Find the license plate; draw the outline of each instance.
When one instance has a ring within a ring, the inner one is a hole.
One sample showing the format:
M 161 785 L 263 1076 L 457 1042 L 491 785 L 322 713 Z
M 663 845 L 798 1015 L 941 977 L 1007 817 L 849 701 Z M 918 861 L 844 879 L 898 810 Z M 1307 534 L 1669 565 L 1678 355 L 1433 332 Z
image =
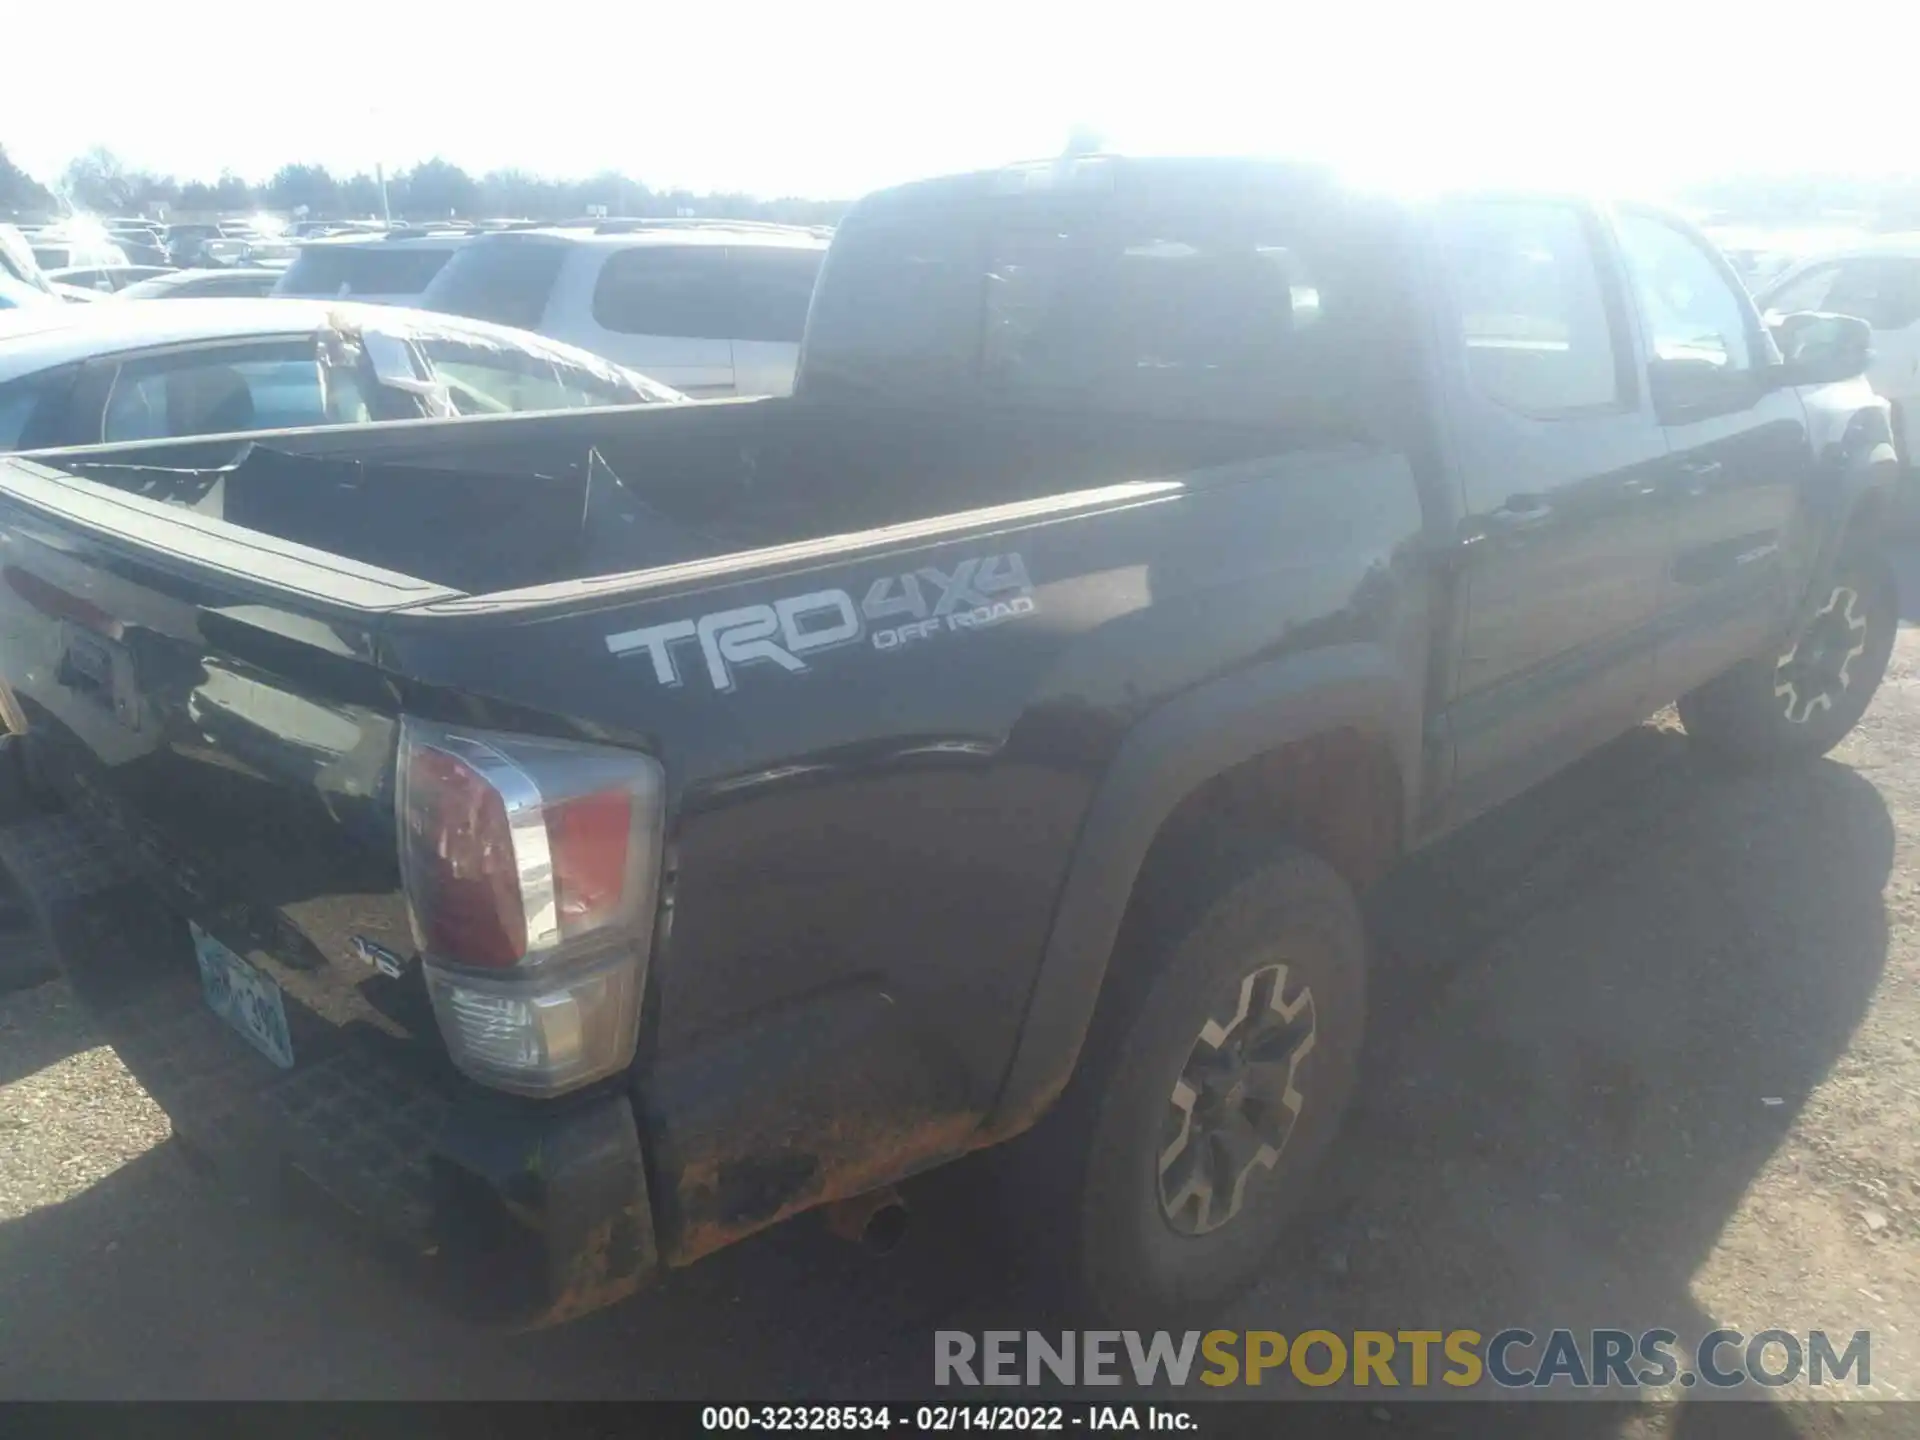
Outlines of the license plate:
M 202 929 L 189 922 L 208 1007 L 281 1068 L 291 1068 L 294 1062 L 280 986 Z

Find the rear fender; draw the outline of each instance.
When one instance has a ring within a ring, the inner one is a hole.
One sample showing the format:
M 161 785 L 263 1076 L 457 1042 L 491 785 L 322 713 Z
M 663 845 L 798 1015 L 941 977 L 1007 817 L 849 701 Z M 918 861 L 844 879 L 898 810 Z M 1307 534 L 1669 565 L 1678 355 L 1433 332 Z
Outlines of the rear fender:
M 1031 1126 L 1065 1088 L 1082 1049 L 1140 869 L 1161 826 L 1181 801 L 1210 779 L 1281 746 L 1346 728 L 1387 744 L 1402 780 L 1401 839 L 1409 834 L 1420 774 L 1422 680 L 1383 646 L 1353 643 L 1270 661 L 1190 690 L 1138 723 L 1123 743 L 1091 804 L 1064 885 L 1006 1082 L 983 1128 L 981 1144 L 1007 1138 Z

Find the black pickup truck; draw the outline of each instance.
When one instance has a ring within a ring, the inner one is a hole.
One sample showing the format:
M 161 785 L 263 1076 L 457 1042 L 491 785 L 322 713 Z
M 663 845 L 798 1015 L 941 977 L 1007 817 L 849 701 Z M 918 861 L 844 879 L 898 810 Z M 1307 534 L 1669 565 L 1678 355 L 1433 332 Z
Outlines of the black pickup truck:
M 66 451 L 0 462 L 0 641 L 15 805 L 0 844 L 102 1028 L 190 1145 L 222 1163 L 305 1177 L 518 1325 L 573 1317 L 804 1209 L 884 1225 L 893 1183 L 1041 1125 L 1065 1260 L 1097 1308 L 1128 1317 L 1212 1303 L 1249 1278 L 1338 1128 L 1363 1038 L 1368 958 L 1355 898 L 1406 854 L 1675 702 L 1696 742 L 1740 764 L 1824 753 L 1860 718 L 1889 660 L 1898 606 L 1877 538 L 1895 461 L 1858 321 L 1795 315 L 1768 332 L 1724 260 L 1684 223 L 1654 210 L 1512 194 L 1394 202 L 1285 165 L 1098 158 L 935 180 L 872 195 L 852 210 L 823 265 L 792 398 L 398 424 Z

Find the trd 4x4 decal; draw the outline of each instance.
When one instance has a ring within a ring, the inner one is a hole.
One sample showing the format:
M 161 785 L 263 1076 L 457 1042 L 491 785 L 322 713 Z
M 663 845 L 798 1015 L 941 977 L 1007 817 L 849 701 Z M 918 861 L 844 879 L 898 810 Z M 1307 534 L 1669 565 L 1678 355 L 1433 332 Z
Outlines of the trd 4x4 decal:
M 605 642 L 613 655 L 647 654 L 657 683 L 674 688 L 684 683 L 683 667 L 696 647 L 714 690 L 730 693 L 736 686 L 736 668 L 761 661 L 793 674 L 807 671 L 806 655 L 867 640 L 875 650 L 890 651 L 946 633 L 985 628 L 1034 612 L 1036 605 L 1023 558 L 1017 553 L 965 558 L 948 574 L 931 565 L 875 579 L 858 604 L 846 590 L 825 589 L 610 635 Z

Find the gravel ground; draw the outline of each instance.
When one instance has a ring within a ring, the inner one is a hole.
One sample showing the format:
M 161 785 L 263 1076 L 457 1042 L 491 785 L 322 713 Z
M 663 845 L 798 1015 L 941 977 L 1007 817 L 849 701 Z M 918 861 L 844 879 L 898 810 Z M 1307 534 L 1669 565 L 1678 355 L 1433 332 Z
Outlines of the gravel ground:
M 1873 1330 L 1873 1399 L 1920 1398 L 1920 772 L 1920 631 L 1906 630 L 1874 711 L 1832 760 L 1767 777 L 1729 778 L 1694 766 L 1670 720 L 1650 724 L 1411 867 L 1377 899 L 1376 1028 L 1364 1095 L 1314 1211 L 1278 1249 L 1267 1278 L 1217 1323 L 1233 1329 L 1669 1326 L 1688 1341 L 1714 1328 Z M 354 1243 L 311 1219 L 200 1180 L 175 1153 L 164 1118 L 89 1031 L 63 986 L 53 982 L 0 997 L 0 1397 L 911 1396 L 928 1386 L 933 1328 L 1026 1327 L 1045 1310 L 994 1233 L 1018 1224 L 1018 1201 L 979 1163 L 922 1187 L 910 1239 L 889 1262 L 871 1261 L 803 1220 L 679 1274 L 648 1296 L 556 1332 L 516 1338 L 480 1333 L 437 1311 Z M 1757 1436 L 1920 1431 L 1920 1408 L 1771 1406 L 1743 1411 L 1737 1433 Z M 1583 1434 L 1692 1434 L 1696 1404 L 1636 1417 L 1595 1410 Z

